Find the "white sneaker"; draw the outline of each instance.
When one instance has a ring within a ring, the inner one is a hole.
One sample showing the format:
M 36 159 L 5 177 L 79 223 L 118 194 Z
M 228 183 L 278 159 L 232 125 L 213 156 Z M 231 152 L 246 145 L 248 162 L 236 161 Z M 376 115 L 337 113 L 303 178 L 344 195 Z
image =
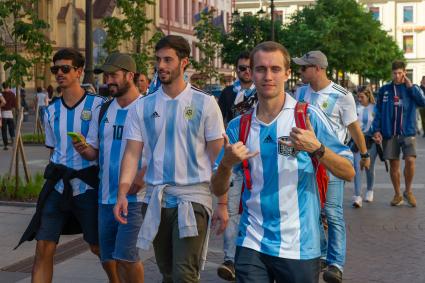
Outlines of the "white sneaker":
M 360 196 L 353 196 L 353 202 L 352 206 L 355 208 L 361 208 L 362 206 L 362 197 Z
M 365 201 L 368 202 L 373 202 L 373 200 L 374 192 L 371 190 L 367 190 L 365 196 Z

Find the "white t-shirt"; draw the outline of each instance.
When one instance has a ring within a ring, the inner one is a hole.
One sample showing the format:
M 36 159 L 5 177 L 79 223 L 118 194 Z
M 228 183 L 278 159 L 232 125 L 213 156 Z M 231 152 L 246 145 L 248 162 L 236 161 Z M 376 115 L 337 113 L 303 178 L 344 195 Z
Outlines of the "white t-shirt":
M 342 87 L 332 82 L 327 87 L 317 92 L 314 91 L 309 84 L 308 84 L 297 89 L 296 98 L 299 101 L 305 101 L 321 109 L 330 119 L 332 123 L 332 126 L 342 144 L 348 141 L 348 134 L 347 126 L 356 121 L 357 119 L 356 104 L 353 95 L 348 91 Z
M 40 107 L 41 106 L 47 106 L 46 101 L 47 94 L 42 92 L 36 94 L 37 101 L 37 105 Z
M 222 138 L 224 131 L 222 116 L 218 105 L 214 97 L 193 87 L 188 83 L 183 92 L 173 99 L 166 95 L 161 87 L 155 92 L 138 100 L 135 106 L 130 109 L 127 117 L 128 125 L 124 130 L 124 138 L 144 142 L 143 157 L 146 157 L 147 169 L 145 180 L 148 185 L 159 185 L 166 184 L 182 186 L 196 184 L 204 182 L 210 183 L 212 167 L 206 148 L 207 142 Z

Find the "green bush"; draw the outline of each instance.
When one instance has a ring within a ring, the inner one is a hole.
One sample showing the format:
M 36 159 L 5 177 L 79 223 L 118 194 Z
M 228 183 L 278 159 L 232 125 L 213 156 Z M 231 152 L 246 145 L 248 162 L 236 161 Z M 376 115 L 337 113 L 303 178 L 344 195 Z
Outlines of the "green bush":
M 34 134 L 22 134 L 22 139 L 23 143 L 37 143 L 44 144 L 45 140 L 45 136 L 44 135 Z
M 43 174 L 39 173 L 32 177 L 28 183 L 24 182 L 21 177 L 19 180 L 19 184 L 18 189 L 19 190 L 15 191 L 15 182 L 16 178 L 14 177 L 8 178 L 7 174 L 6 176 L 0 177 L 0 199 L 3 200 L 29 201 L 35 201 L 37 198 L 41 190 L 44 183 L 44 179 Z

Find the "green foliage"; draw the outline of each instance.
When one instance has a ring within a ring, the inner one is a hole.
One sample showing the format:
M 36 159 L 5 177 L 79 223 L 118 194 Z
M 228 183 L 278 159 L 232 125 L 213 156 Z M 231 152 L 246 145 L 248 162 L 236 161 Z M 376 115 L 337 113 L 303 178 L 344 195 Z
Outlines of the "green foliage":
M 338 70 L 370 76 L 381 79 L 387 78 L 390 74 L 390 69 L 384 69 L 395 59 L 403 58 L 403 54 L 393 40 L 382 30 L 379 22 L 373 19 L 372 15 L 354 0 L 318 0 L 316 5 L 308 6 L 294 14 L 289 24 L 284 27 L 283 36 L 280 42 L 285 45 L 293 56 L 299 56 L 311 50 L 320 50 L 327 55 L 330 70 Z
M 147 6 L 155 4 L 155 1 L 149 0 L 117 0 L 117 7 L 124 18 L 121 19 L 117 17 L 107 17 L 103 19 L 107 34 L 106 40 L 103 46 L 107 51 L 108 53 L 117 52 L 121 45 L 129 41 L 134 42 L 134 48 L 132 54 L 136 62 L 138 72 L 148 73 L 148 63 L 151 59 L 150 52 L 158 40 L 162 37 L 162 33 L 156 32 L 145 44 L 141 44 L 146 32 L 149 31 L 149 26 L 152 22 L 152 20 L 147 18 L 145 10 Z
M 44 144 L 45 140 L 45 136 L 44 135 L 34 134 L 22 134 L 21 136 L 23 143 L 35 143 Z
M 195 25 L 194 30 L 195 35 L 198 40 L 196 44 L 200 52 L 200 57 L 199 61 L 191 60 L 191 62 L 194 68 L 199 74 L 202 79 L 195 81 L 196 85 L 202 88 L 208 83 L 211 84 L 213 79 L 220 82 L 221 75 L 215 66 L 216 59 L 220 56 L 219 51 L 221 48 L 221 30 L 213 24 L 213 20 L 216 15 L 217 11 L 211 8 L 209 11 L 205 12 L 206 11 L 201 12 L 200 19 Z
M 0 199 L 5 200 L 30 201 L 36 200 L 41 190 L 44 183 L 44 178 L 41 173 L 37 173 L 36 175 L 32 177 L 29 183 L 24 183 L 20 177 L 19 180 L 19 184 L 18 189 L 19 190 L 15 191 L 15 177 L 8 178 L 6 175 L 2 177 L 0 175 Z
M 232 30 L 227 34 L 223 35 L 221 40 L 223 45 L 222 52 L 223 62 L 229 64 L 234 64 L 239 54 L 243 51 L 248 51 L 253 49 L 257 44 L 270 39 L 271 33 L 271 20 L 268 18 L 262 18 L 256 15 L 248 15 L 239 18 L 235 18 L 232 26 Z M 282 38 L 282 26 L 279 22 L 275 22 L 275 40 L 278 41 Z
M 36 0 L 23 0 L 19 1 L 13 0 L 0 1 L 0 34 L 4 37 L 0 46 L 0 61 L 4 62 L 4 70 L 9 70 L 10 74 L 8 81 L 12 85 L 22 85 L 24 79 L 32 80 L 32 68 L 36 63 L 47 62 L 53 49 L 44 34 L 48 28 L 48 24 L 38 18 L 35 9 Z M 13 42 L 6 46 L 6 38 Z

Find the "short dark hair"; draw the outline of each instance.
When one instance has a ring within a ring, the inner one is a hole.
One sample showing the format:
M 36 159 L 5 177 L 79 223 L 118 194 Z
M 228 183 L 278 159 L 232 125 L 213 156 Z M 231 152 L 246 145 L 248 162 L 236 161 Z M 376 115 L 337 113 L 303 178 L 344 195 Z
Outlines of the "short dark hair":
M 3 89 L 9 88 L 9 84 L 7 82 L 3 82 L 2 85 Z
M 79 68 L 83 68 L 85 63 L 85 60 L 83 55 L 77 50 L 73 48 L 64 48 L 59 50 L 54 54 L 53 59 L 53 63 L 54 63 L 59 60 L 72 60 L 72 65 Z
M 251 51 L 250 56 L 250 63 L 251 69 L 253 68 L 254 64 L 254 58 L 256 53 L 260 51 L 269 52 L 280 51 L 283 56 L 284 62 L 284 67 L 287 69 L 291 68 L 290 67 L 290 57 L 289 53 L 286 48 L 282 45 L 276 42 L 272 41 L 267 41 L 259 44 Z
M 43 91 L 42 86 L 41 88 L 40 86 L 36 88 L 36 90 L 39 94 L 40 93 Z
M 238 65 L 239 60 L 241 59 L 245 59 L 249 60 L 250 59 L 250 55 L 249 51 L 243 51 L 243 52 L 239 54 L 235 62 L 235 67 L 239 66 Z
M 163 48 L 170 48 L 174 50 L 179 58 L 180 59 L 187 58 L 190 56 L 191 50 L 190 46 L 187 40 L 180 36 L 174 35 L 167 35 L 159 40 L 155 47 L 155 52 Z
M 145 76 L 146 79 L 149 83 L 150 81 L 147 75 L 148 74 L 146 74 L 142 72 L 143 73 L 135 73 L 134 76 L 133 80 L 136 85 L 137 83 L 137 82 L 142 75 Z
M 392 66 L 392 70 L 402 69 L 405 70 L 406 68 L 406 64 L 405 62 L 400 60 L 395 60 L 397 61 L 393 61 Z

